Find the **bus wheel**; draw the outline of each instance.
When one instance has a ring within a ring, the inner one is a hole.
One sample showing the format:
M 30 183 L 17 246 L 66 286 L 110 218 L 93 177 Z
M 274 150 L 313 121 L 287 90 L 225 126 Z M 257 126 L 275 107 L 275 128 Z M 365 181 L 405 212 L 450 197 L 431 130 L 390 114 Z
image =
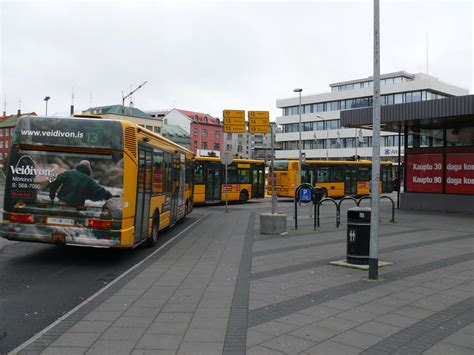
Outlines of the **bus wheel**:
M 248 194 L 246 190 L 244 190 L 240 192 L 239 201 L 241 203 L 246 203 L 248 200 Z
M 146 247 L 150 248 L 155 247 L 158 241 L 159 227 L 159 221 L 158 217 L 157 217 L 153 219 L 152 231 L 151 232 L 151 237 L 146 240 L 145 245 Z

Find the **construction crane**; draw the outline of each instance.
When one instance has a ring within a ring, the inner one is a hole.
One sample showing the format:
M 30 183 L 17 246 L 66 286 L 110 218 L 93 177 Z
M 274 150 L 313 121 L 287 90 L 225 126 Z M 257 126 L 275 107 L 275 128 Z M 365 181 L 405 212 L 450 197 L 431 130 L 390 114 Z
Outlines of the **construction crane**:
M 122 94 L 122 104 L 124 107 L 125 103 L 125 99 L 129 97 L 141 88 L 146 84 L 147 84 L 148 81 L 143 82 L 141 85 L 140 85 L 125 96 L 123 96 L 123 91 Z

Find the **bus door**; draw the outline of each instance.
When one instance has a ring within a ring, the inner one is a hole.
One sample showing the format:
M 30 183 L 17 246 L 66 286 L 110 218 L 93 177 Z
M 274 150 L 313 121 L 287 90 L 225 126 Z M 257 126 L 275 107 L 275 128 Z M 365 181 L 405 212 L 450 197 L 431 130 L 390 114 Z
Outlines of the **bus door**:
M 205 183 L 206 185 L 205 194 L 205 198 L 206 202 L 221 202 L 221 172 L 220 163 L 209 163 L 205 165 L 206 173 Z
M 344 194 L 347 195 L 356 195 L 357 193 L 357 168 L 355 167 L 348 166 L 345 168 L 344 179 Z
M 390 167 L 381 166 L 381 172 L 382 192 L 385 193 L 389 193 L 393 192 L 391 165 Z
M 152 175 L 152 150 L 139 145 L 138 173 L 137 182 L 137 193 L 135 217 L 135 243 L 139 242 L 147 237 L 150 203 L 152 187 L 151 185 L 152 181 L 151 179 Z
M 176 152 L 173 156 L 172 165 L 173 166 L 172 171 L 172 189 L 171 202 L 170 209 L 171 207 L 170 216 L 170 226 L 174 224 L 177 219 L 179 203 L 180 191 L 180 171 L 181 173 L 180 166 L 180 154 Z
M 264 166 L 262 165 L 253 165 L 252 168 L 252 197 L 255 198 L 262 198 L 264 197 L 265 179 L 265 173 Z

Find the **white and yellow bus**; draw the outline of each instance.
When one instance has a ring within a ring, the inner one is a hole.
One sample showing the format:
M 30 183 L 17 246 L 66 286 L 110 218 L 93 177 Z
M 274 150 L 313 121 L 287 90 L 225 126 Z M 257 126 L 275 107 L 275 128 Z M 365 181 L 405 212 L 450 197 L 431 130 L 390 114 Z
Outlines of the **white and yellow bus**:
M 239 201 L 243 203 L 247 202 L 249 199 L 264 198 L 265 190 L 265 163 L 263 160 L 235 159 L 228 167 L 228 185 L 225 184 L 225 167 L 222 163 L 219 158 L 211 157 L 196 157 L 194 163 L 194 204 L 213 203 L 222 202 L 226 200 L 226 192 L 228 201 Z
M 360 196 L 369 195 L 370 191 L 369 183 L 371 179 L 371 174 L 372 162 L 367 160 L 353 161 L 308 160 L 303 164 L 302 179 L 302 183 L 309 183 L 322 189 L 324 197 Z M 294 192 L 298 184 L 300 171 L 298 160 L 275 160 L 275 193 L 280 197 L 294 197 Z M 392 171 L 392 162 L 381 162 L 381 182 L 380 191 L 389 193 L 393 191 Z M 271 180 L 268 183 L 268 190 L 271 194 Z
M 19 118 L 15 131 L 7 165 L 2 236 L 10 240 L 98 247 L 132 248 L 142 244 L 152 247 L 157 243 L 159 231 L 174 224 L 192 211 L 192 152 L 131 122 L 96 118 L 26 117 Z

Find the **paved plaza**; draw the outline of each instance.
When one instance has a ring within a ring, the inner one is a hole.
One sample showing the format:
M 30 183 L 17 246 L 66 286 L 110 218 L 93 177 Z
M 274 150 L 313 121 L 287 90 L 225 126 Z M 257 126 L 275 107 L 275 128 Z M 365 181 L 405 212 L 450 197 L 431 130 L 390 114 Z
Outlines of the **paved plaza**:
M 329 261 L 344 260 L 346 249 L 346 210 L 354 202 L 344 201 L 340 227 L 336 228 L 334 206 L 323 206 L 320 227 L 314 232 L 308 206 L 300 206 L 298 230 L 294 230 L 293 205 L 289 200 L 279 201 L 277 211 L 288 214 L 287 234 L 281 235 L 263 235 L 259 233 L 259 213 L 270 212 L 270 200 L 245 204 L 231 204 L 227 214 L 224 206 L 197 207 L 189 217 L 193 223 L 182 235 L 96 296 L 47 329 L 20 350 L 21 354 L 331 354 L 474 354 L 474 249 L 474 217 L 469 215 L 397 211 L 395 223 L 390 222 L 391 208 L 389 201 L 381 201 L 380 260 L 394 263 L 379 269 L 380 281 L 368 281 L 367 271 L 329 265 Z

